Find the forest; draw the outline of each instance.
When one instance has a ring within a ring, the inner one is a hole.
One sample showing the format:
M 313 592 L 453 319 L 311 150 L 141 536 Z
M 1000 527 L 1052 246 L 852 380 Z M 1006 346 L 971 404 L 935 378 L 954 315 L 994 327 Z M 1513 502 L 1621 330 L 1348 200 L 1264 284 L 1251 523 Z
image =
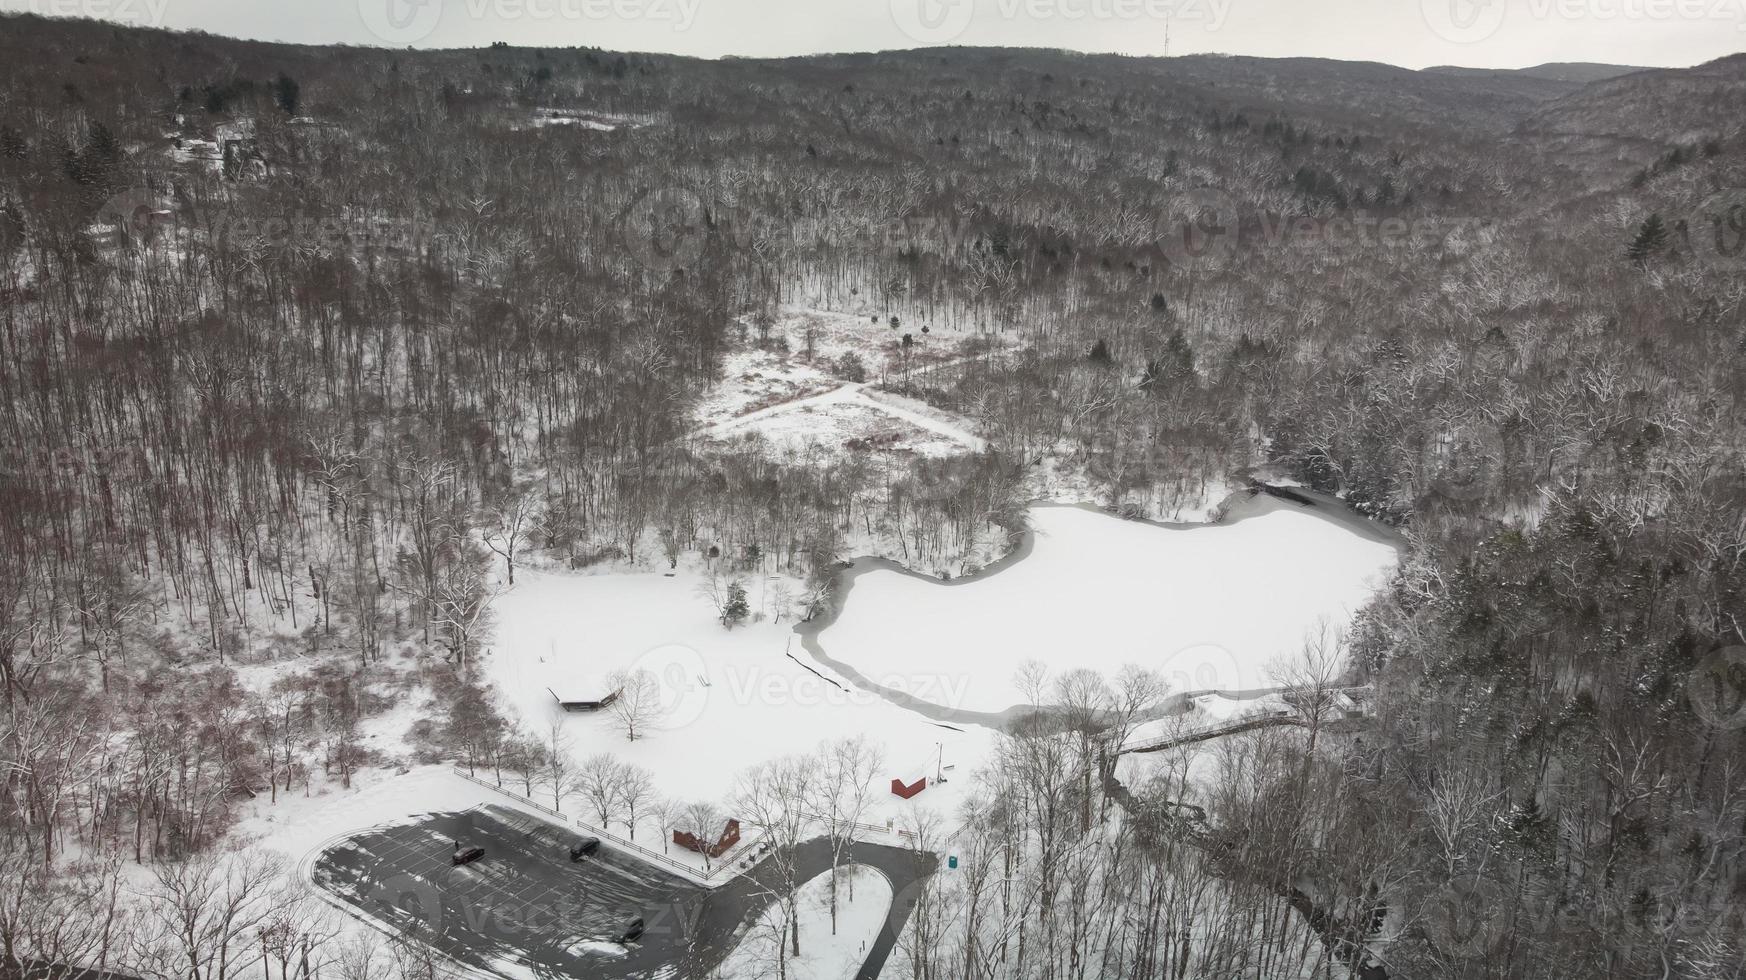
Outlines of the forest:
M 529 795 L 586 781 L 505 716 L 476 667 L 492 653 L 495 601 L 520 568 L 662 567 L 707 556 L 803 579 L 798 616 L 825 607 L 843 561 L 873 553 L 943 577 L 972 573 L 1015 541 L 1043 484 L 1063 480 L 1114 514 L 1157 519 L 1217 488 L 1283 478 L 1335 495 L 1408 540 L 1397 575 L 1350 627 L 1350 662 L 1310 686 L 1373 685 L 1375 724 L 1356 738 L 1271 731 L 1209 749 L 1222 787 L 1207 807 L 1179 804 L 1186 772 L 1124 786 L 1103 739 L 1165 696 L 1136 678 L 1064 678 L 1007 732 L 972 813 L 950 814 L 963 873 L 928 879 L 887 976 L 913 978 L 1741 978 L 1746 965 L 1746 255 L 1741 254 L 1746 56 L 1580 84 L 1526 76 L 1443 74 L 1311 59 L 1145 58 L 974 48 L 719 62 L 573 48 L 421 51 L 287 45 L 0 14 L 0 966 L 59 976 L 219 979 L 269 961 L 289 976 L 438 977 L 447 968 L 413 944 L 334 943 L 268 860 L 223 861 L 240 804 L 391 764 L 360 735 L 368 720 L 427 693 L 442 710 L 416 727 L 421 759 L 518 774 Z M 734 349 L 799 351 L 814 340 L 783 327 L 793 307 L 869 310 L 878 350 L 819 370 L 971 420 L 986 449 L 938 460 L 857 444 L 817 459 L 697 434 L 693 413 Z M 1480 957 L 1403 910 L 1476 882 L 1496 928 Z M 781 810 L 784 775 L 771 772 L 745 804 Z M 595 781 L 645 782 L 602 759 Z

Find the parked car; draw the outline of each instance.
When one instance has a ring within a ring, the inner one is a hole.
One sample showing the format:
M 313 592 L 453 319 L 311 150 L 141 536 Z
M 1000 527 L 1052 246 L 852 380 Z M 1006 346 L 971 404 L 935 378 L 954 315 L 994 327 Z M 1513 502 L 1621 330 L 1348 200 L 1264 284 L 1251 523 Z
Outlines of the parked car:
M 643 934 L 645 927 L 643 917 L 631 917 L 622 927 L 618 941 L 622 943 L 630 943 L 635 941 Z
M 472 846 L 462 847 L 458 845 L 451 859 L 453 865 L 459 866 L 468 864 L 478 860 L 484 856 L 485 852 L 483 848 L 478 846 Z
M 584 837 L 570 848 L 570 861 L 579 862 L 585 858 L 594 854 L 600 847 L 600 840 L 590 837 Z

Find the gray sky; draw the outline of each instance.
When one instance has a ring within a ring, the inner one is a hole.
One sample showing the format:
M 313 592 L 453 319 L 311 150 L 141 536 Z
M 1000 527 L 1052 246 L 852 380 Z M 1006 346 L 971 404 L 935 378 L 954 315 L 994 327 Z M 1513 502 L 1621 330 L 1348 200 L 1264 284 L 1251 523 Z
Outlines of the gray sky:
M 766 56 L 905 48 L 944 43 L 1051 47 L 1145 55 L 1215 52 L 1382 61 L 1414 68 L 1437 64 L 1516 68 L 1555 60 L 1685 66 L 1746 49 L 1746 0 L 0 0 L 0 8 L 66 16 L 96 16 L 132 24 L 203 29 L 217 34 L 277 41 L 431 47 L 476 46 L 500 40 L 516 45 L 583 46 L 716 57 L 729 54 Z

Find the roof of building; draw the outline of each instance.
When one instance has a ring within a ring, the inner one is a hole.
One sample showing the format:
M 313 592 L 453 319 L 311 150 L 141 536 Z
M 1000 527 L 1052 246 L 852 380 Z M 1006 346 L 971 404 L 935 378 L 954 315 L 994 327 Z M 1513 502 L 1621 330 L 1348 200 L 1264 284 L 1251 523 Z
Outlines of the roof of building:
M 561 703 L 597 703 L 606 699 L 618 689 L 610 684 L 607 677 L 594 671 L 554 671 L 547 679 L 547 690 Z

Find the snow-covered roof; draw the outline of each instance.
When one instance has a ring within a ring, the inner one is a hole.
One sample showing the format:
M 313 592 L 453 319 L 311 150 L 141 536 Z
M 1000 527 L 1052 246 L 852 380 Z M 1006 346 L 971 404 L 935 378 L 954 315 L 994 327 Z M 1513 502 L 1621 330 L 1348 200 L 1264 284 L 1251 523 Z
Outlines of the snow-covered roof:
M 605 675 L 587 671 L 559 671 L 550 675 L 547 680 L 547 690 L 561 703 L 596 703 L 604 700 L 618 689 L 611 685 Z

